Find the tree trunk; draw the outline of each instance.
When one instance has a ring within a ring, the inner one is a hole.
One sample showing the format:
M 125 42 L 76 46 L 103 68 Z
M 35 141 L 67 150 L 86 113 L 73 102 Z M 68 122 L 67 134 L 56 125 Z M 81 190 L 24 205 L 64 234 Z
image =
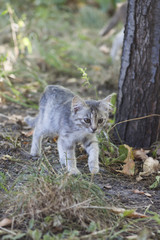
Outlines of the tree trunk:
M 136 118 L 153 114 L 160 114 L 160 0 L 129 0 L 128 4 L 127 17 L 126 23 L 121 67 L 119 80 L 117 104 L 116 123 L 129 119 Z M 149 147 L 151 144 L 159 139 L 160 117 L 153 116 L 155 117 L 146 118 L 142 120 L 131 121 L 117 125 L 115 132 L 116 138 L 120 139 L 120 141 L 134 147 Z

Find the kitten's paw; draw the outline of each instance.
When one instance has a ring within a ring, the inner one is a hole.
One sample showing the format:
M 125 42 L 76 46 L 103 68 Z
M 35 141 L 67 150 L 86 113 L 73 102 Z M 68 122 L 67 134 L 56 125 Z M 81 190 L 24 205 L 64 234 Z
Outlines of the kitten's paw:
M 99 171 L 99 166 L 94 166 L 96 167 L 89 167 L 91 174 L 97 174 Z
M 36 152 L 32 151 L 31 150 L 30 154 L 32 157 L 36 157 L 40 155 Z
M 31 150 L 30 155 L 33 157 L 40 157 L 41 156 L 41 152 L 37 151 L 35 151 Z
M 69 174 L 72 175 L 78 175 L 82 173 L 77 169 L 79 168 L 70 168 L 72 169 L 68 169 Z
M 67 167 L 66 166 L 66 160 L 62 159 L 59 159 L 62 169 L 63 168 Z

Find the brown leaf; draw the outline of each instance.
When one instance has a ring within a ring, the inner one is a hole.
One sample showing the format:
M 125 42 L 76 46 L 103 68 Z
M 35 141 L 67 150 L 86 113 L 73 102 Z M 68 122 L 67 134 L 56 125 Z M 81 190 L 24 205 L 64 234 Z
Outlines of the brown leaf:
M 133 193 L 137 194 L 141 194 L 147 196 L 148 197 L 152 197 L 152 195 L 148 193 L 146 193 L 143 191 L 137 190 L 139 189 L 135 189 L 134 191 L 133 189 Z
M 7 218 L 4 218 L 4 219 L 0 221 L 0 227 L 10 226 L 12 224 L 12 220 Z
M 86 160 L 88 157 L 88 155 L 86 154 L 82 154 L 84 155 L 79 155 L 77 158 L 78 161 Z
M 135 163 L 133 159 L 134 159 L 133 152 L 132 148 L 127 145 L 123 145 L 126 146 L 124 147 L 128 149 L 128 153 L 127 157 L 124 162 L 127 163 L 123 166 L 123 170 L 121 172 L 127 175 L 133 176 L 134 174 L 135 167 Z
M 27 132 L 23 131 L 22 132 L 23 135 L 27 137 L 29 137 L 33 135 L 33 130 L 34 132 L 33 128 L 32 130 Z
M 101 45 L 103 46 L 99 46 L 101 47 L 99 48 L 101 52 L 105 54 L 109 54 L 110 50 L 106 45 Z
M 149 152 L 144 150 L 145 149 L 142 149 L 138 150 L 133 150 L 133 152 L 134 158 L 143 160 L 144 162 L 148 157 L 146 153 Z
M 142 180 L 143 179 L 139 174 L 136 178 L 137 183 L 138 182 Z
M 113 187 L 109 184 L 107 184 L 102 187 L 106 189 L 111 189 Z
M 140 172 L 138 178 L 137 176 L 137 181 L 143 180 L 142 179 L 142 177 L 150 176 L 150 175 L 159 171 L 160 169 L 160 164 L 158 160 L 151 158 L 153 157 L 149 157 L 144 161 L 143 168 L 143 172 Z
M 158 171 L 160 168 L 160 164 L 158 160 L 151 158 L 153 157 L 148 157 L 145 161 L 143 165 L 143 170 L 144 172 L 148 172 L 153 173 L 158 172 Z
M 141 191 L 137 189 L 133 190 L 133 193 L 138 194 L 144 194 L 144 191 Z
M 7 154 L 6 155 L 2 155 L 1 159 L 4 161 L 8 160 L 12 160 L 12 156 L 11 156 Z
M 58 137 L 54 137 L 53 139 L 53 143 L 54 141 L 56 143 L 58 139 Z
M 153 196 L 149 193 L 143 193 L 146 195 L 144 196 L 151 197 Z
M 134 211 L 130 210 L 127 210 L 123 208 L 112 207 L 110 208 L 106 208 L 109 210 L 113 212 L 118 214 L 123 213 L 121 214 L 125 213 L 123 214 L 127 213 L 126 216 L 126 217 L 133 218 L 147 218 L 148 216 L 137 212 L 133 210 Z

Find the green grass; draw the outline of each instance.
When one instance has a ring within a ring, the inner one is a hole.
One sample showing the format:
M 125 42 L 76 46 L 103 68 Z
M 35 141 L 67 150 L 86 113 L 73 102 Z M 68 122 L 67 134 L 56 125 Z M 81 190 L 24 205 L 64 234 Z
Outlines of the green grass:
M 69 176 L 67 173 L 59 174 L 50 166 L 46 165 L 46 160 L 43 158 L 36 163 L 30 163 L 23 173 L 20 174 L 17 179 L 14 180 L 13 187 L 6 191 L 3 186 L 2 188 L 4 192 L 1 199 L 0 206 L 6 214 L 5 215 L 10 219 L 14 219 L 14 224 L 11 230 L 7 230 L 6 228 L 2 228 L 1 235 L 3 240 L 8 239 L 15 240 L 15 239 L 52 240 L 68 239 L 72 240 L 85 239 L 125 239 L 126 236 L 131 235 L 138 234 L 137 236 L 150 234 L 150 230 L 145 231 L 145 227 L 148 222 L 159 225 L 159 215 L 150 211 L 150 217 L 145 220 L 138 219 L 134 220 L 126 218 L 135 210 L 129 210 L 119 215 L 109 210 L 112 205 L 111 201 L 104 196 L 104 192 L 95 184 L 92 181 L 90 177 L 86 175 L 74 176 Z M 4 174 L 0 174 L 4 186 L 7 184 L 7 176 Z M 139 224 L 142 229 L 139 229 Z
M 34 165 L 30 166 L 26 169 L 26 174 L 24 171 L 15 181 L 15 185 L 13 182 L 13 187 L 10 191 L 6 191 L 5 189 L 7 178 L 3 173 L 0 175 L 3 180 L 1 186 L 5 192 L 2 199 L 1 206 L 3 211 L 7 210 L 7 217 L 14 220 L 14 226 L 15 226 L 9 239 L 13 239 L 22 235 L 31 237 L 31 239 L 62 239 L 66 237 L 73 239 L 77 236 L 92 233 L 112 226 L 113 222 L 115 222 L 117 218 L 114 214 L 104 209 L 98 209 L 108 204 L 105 200 L 103 191 L 98 186 L 93 183 L 87 175 L 74 177 L 67 174 L 57 174 L 54 170 L 50 171 L 52 167 L 47 165 L 45 159 L 42 159 Z M 95 208 L 90 208 L 91 206 L 95 206 Z
M 110 57 L 100 52 L 99 46 L 104 43 L 110 47 L 112 42 L 112 37 L 106 40 L 102 40 L 98 34 L 100 30 L 108 19 L 105 13 L 106 6 L 110 1 L 94 1 L 99 3 L 102 8 L 96 8 L 86 4 L 86 1 L 78 1 L 83 4 L 78 5 L 78 3 L 73 7 L 65 5 L 65 0 L 48 1 L 42 0 L 35 0 L 16 1 L 2 1 L 0 20 L 1 48 L 3 50 L 0 56 L 0 86 L 2 89 L 0 97 L 7 101 L 22 105 L 23 107 L 36 109 L 40 94 L 47 84 L 62 83 L 66 85 L 68 79 L 74 78 L 78 86 L 84 87 L 84 82 L 86 88 L 91 87 L 97 94 L 96 85 L 105 85 L 107 90 L 108 86 L 115 87 L 118 81 L 119 65 L 112 64 Z M 12 176 L 7 172 L 0 171 L 0 189 L 1 193 L 0 204 L 0 211 L 3 216 L 14 219 L 13 225 L 11 229 L 8 228 L 0 229 L 0 236 L 3 240 L 8 239 L 58 240 L 65 239 L 75 240 L 82 239 L 122 239 L 126 236 L 134 234 L 139 234 L 140 229 L 137 230 L 140 220 L 133 221 L 128 219 L 124 214 L 118 215 L 105 208 L 112 206 L 111 200 L 105 197 L 104 193 L 97 185 L 93 183 L 93 179 L 89 175 L 73 176 L 69 176 L 66 172 L 58 173 L 52 166 L 47 157 L 43 157 L 36 162 L 26 160 L 25 169 L 19 173 L 17 178 L 14 176 L 11 183 Z M 102 134 L 99 139 L 101 150 L 100 156 L 105 166 L 119 162 L 123 162 L 122 156 L 124 152 L 119 153 L 119 149 L 114 145 Z M 16 148 L 21 146 L 21 139 L 16 139 L 11 136 L 2 137 Z M 23 166 L 24 164 L 22 159 L 12 156 L 8 160 L 10 164 Z M 151 217 L 147 221 L 154 221 L 159 225 L 159 215 L 150 212 Z M 13 38 L 11 27 L 12 22 L 16 28 L 15 35 L 16 33 L 17 46 Z M 15 55 L 15 47 L 18 48 L 18 55 L 12 59 L 12 55 Z M 159 186 L 159 179 L 157 178 L 155 184 Z M 9 16 L 7 8 L 10 7 L 11 11 Z M 10 6 L 5 4 L 10 2 Z
M 41 1 L 33 1 L 25 0 L 23 6 L 17 1 L 3 1 L 2 8 L 3 10 L 0 16 L 0 28 L 3 40 L 7 34 L 7 47 L 4 46 L 5 51 L 0 58 L 0 73 L 3 78 L 3 83 L 4 87 L 3 98 L 22 105 L 28 107 L 36 108 L 37 106 L 30 99 L 36 92 L 40 93 L 48 83 L 60 82 L 62 77 L 67 80 L 69 78 L 75 78 L 79 84 L 83 84 L 80 73 L 77 69 L 79 67 L 86 68 L 88 74 L 92 81 L 96 85 L 98 80 L 100 85 L 105 79 L 110 80 L 114 86 L 117 83 L 118 77 L 113 75 L 111 71 L 112 63 L 108 59 L 110 59 L 99 50 L 102 41 L 98 34 L 106 20 L 106 14 L 100 9 L 84 4 L 76 10 L 69 7 L 62 2 L 60 5 L 53 4 L 51 0 L 47 2 Z M 19 54 L 15 58 L 11 60 L 11 51 L 14 56 L 16 48 Z M 13 23 L 17 30 L 11 28 Z M 12 38 L 14 33 L 15 39 Z M 10 81 L 10 87 L 8 84 Z

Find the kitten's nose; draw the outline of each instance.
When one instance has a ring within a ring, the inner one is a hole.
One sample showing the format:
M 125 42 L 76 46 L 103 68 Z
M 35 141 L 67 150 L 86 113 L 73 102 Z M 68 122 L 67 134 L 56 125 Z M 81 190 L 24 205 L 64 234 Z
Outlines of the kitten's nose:
M 91 128 L 93 133 L 98 129 L 96 128 Z

